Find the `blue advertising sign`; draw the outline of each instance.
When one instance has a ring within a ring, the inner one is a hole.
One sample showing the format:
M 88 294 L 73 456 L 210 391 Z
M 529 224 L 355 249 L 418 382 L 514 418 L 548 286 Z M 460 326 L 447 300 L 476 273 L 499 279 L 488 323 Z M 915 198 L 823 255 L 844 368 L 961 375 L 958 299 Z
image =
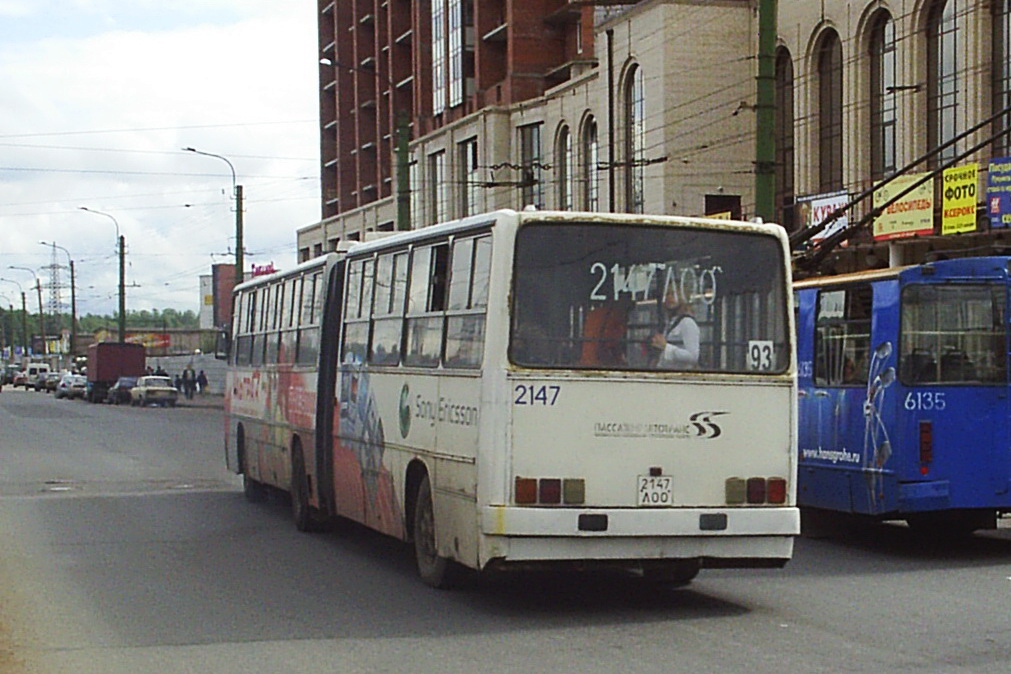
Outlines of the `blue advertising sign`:
M 987 195 L 987 211 L 989 216 L 991 228 L 1001 228 L 1011 226 L 1011 157 L 992 158 L 988 166 Z

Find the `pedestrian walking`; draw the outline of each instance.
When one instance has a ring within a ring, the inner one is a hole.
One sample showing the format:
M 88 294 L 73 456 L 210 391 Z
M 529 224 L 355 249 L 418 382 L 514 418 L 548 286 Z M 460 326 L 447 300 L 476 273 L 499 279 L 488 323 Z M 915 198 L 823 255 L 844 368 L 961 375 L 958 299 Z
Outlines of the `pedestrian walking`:
M 202 396 L 205 392 L 208 384 L 208 380 L 204 370 L 200 370 L 197 376 L 197 381 L 198 391 Z
M 194 391 L 196 386 L 196 374 L 191 366 L 187 366 L 183 371 L 182 378 L 184 394 L 187 399 L 192 399 L 194 395 Z

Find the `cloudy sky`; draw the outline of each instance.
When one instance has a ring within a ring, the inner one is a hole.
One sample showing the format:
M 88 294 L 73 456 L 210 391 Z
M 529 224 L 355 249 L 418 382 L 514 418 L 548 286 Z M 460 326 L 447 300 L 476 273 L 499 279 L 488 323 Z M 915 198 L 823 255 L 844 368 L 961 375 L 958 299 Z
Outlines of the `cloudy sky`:
M 244 189 L 246 265 L 274 263 L 277 268 L 289 268 L 296 260 L 295 230 L 319 219 L 318 119 L 315 2 L 296 0 L 0 0 L 0 276 L 33 291 L 36 279 L 23 266 L 37 273 L 43 285 L 43 303 L 49 307 L 53 249 L 40 240 L 65 247 L 75 262 L 78 313 L 112 314 L 117 305 L 116 225 L 127 240 L 127 309 L 199 309 L 198 277 L 214 263 L 233 261 L 235 227 L 232 175 L 226 161 L 182 151 L 187 146 L 229 158 Z M 70 304 L 68 254 L 56 248 L 62 305 L 67 312 Z M 0 303 L 20 305 L 18 285 L 0 280 Z M 30 310 L 38 304 L 35 293 L 28 296 Z M 82 206 L 111 216 L 83 212 Z

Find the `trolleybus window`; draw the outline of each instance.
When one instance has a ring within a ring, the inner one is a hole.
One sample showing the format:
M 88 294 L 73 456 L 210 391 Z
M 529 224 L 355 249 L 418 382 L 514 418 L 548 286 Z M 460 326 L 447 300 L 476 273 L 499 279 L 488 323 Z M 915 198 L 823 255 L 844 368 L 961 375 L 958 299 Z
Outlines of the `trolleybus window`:
M 976 284 L 958 285 L 915 284 L 905 287 L 902 296 L 900 373 L 901 380 L 908 384 L 939 383 L 983 383 L 996 384 L 1005 382 L 1005 357 L 1004 309 L 1006 302 L 1004 286 Z
M 515 257 L 513 318 L 510 358 L 516 365 L 577 368 L 652 370 L 661 368 L 659 352 L 650 345 L 655 334 L 664 334 L 669 342 L 679 320 L 692 320 L 698 324 L 700 347 L 695 370 L 714 372 L 784 372 L 790 361 L 781 246 L 775 239 L 746 232 L 666 228 L 634 228 L 597 224 L 530 224 L 518 231 Z
M 872 290 L 870 284 L 861 284 L 845 288 L 824 291 L 819 294 L 816 323 L 814 377 L 816 386 L 832 386 L 847 385 L 862 386 L 867 384 L 868 358 L 870 346 Z

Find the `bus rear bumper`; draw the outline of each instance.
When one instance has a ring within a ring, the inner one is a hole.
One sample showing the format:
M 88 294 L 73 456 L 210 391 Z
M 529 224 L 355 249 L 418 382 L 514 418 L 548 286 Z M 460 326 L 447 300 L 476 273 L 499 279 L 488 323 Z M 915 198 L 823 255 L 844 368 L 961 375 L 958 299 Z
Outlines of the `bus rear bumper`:
M 792 555 L 794 537 L 800 533 L 800 513 L 796 507 L 735 509 L 567 509 L 488 507 L 482 510 L 482 529 L 485 534 L 482 549 L 483 562 L 512 563 L 591 560 L 603 561 L 677 559 L 700 559 L 704 568 L 781 567 Z M 586 530 L 587 521 L 594 530 Z

